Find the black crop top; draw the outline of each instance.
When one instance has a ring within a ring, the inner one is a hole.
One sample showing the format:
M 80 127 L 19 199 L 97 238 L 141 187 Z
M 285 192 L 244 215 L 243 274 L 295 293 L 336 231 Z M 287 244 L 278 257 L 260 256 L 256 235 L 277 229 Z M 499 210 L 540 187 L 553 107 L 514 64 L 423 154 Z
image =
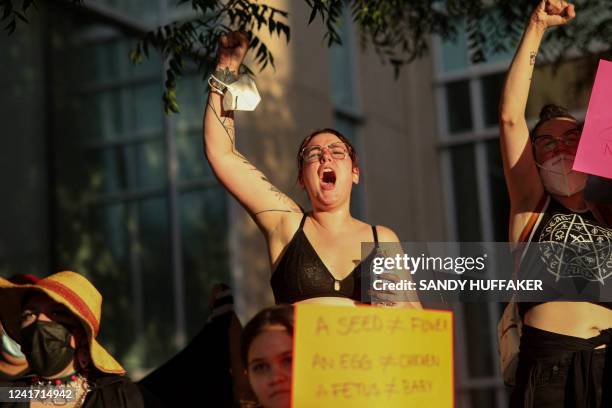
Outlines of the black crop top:
M 559 300 L 585 300 L 612 309 L 611 295 L 607 288 L 612 284 L 612 279 L 607 280 L 612 274 L 612 228 L 600 224 L 590 211 L 579 213 L 571 211 L 550 196 L 542 209 L 540 217 L 530 235 L 520 264 L 519 279 L 541 279 L 544 292 L 537 296 L 543 297 L 543 301 L 527 302 L 519 300 L 518 308 L 522 318 L 529 309 L 546 301 Z M 607 302 L 598 302 L 598 298 Z M 539 245 L 529 245 L 536 242 Z
M 372 225 L 372 231 L 375 244 L 375 248 L 363 261 L 358 264 L 348 276 L 341 280 L 336 280 L 322 261 L 305 234 L 303 228 L 307 215 L 304 214 L 298 229 L 291 240 L 271 277 L 271 284 L 276 304 L 290 304 L 307 299 L 319 297 L 344 297 L 364 303 L 368 301 L 362 297 L 362 289 L 366 283 L 362 277 L 361 268 L 363 264 L 369 265 L 375 256 L 378 245 L 378 239 L 376 227 Z

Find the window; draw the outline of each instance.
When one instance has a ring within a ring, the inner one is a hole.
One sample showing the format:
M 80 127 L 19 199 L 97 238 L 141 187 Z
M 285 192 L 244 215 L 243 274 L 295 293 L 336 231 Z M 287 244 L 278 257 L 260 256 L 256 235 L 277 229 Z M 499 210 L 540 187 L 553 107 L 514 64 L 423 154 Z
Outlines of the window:
M 363 166 L 364 162 L 364 150 L 362 149 L 360 125 L 363 119 L 359 99 L 359 88 L 357 84 L 357 71 L 355 31 L 348 7 L 344 7 L 339 28 L 342 41 L 342 46 L 334 46 L 330 48 L 331 95 L 334 112 L 334 127 L 349 139 L 359 154 L 359 164 L 361 171 L 360 183 L 353 187 L 351 199 L 351 213 L 358 218 L 363 218 L 365 214 L 365 183 L 367 175 Z
M 461 242 L 498 241 L 507 241 L 507 230 L 509 206 L 499 150 L 497 119 L 499 99 L 510 55 L 494 56 L 484 64 L 474 65 L 470 62 L 465 32 L 461 30 L 455 41 L 436 40 L 434 55 L 436 70 L 436 91 L 440 133 L 439 138 L 447 218 L 449 222 L 448 239 Z M 500 305 L 494 303 L 480 304 L 465 303 L 456 306 L 456 387 L 458 406 L 479 408 L 504 407 L 508 405 L 507 393 L 499 373 L 497 350 L 496 328 L 500 313 Z
M 228 227 L 227 198 L 203 156 L 201 122 L 207 90 L 194 69 L 178 82 L 181 111 L 178 115 L 164 116 L 161 97 L 164 71 L 162 61 L 152 51 L 150 60 L 136 66 L 129 61 L 128 54 L 135 42 L 115 28 L 112 17 L 122 13 L 144 25 L 158 16 L 140 15 L 138 9 L 155 10 L 141 2 L 106 2 L 104 11 L 109 18 L 102 22 L 82 17 L 76 18 L 59 9 L 54 17 L 53 35 L 58 44 L 51 54 L 51 72 L 54 89 L 52 105 L 54 122 L 55 179 L 58 263 L 64 268 L 73 269 L 90 276 L 105 296 L 102 341 L 136 375 L 161 364 L 204 326 L 208 310 L 207 298 L 213 283 L 229 279 L 227 236 Z M 161 2 L 159 15 L 165 15 L 170 5 Z

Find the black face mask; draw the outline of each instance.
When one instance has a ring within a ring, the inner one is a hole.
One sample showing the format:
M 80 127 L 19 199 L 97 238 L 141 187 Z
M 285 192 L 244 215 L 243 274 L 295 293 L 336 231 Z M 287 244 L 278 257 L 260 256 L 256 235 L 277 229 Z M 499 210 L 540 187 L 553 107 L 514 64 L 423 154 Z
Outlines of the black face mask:
M 21 346 L 23 352 L 33 373 L 43 377 L 49 377 L 60 372 L 65 369 L 74 358 L 75 353 L 75 349 L 71 347 L 70 342 L 71 333 L 67 328 L 57 322 L 37 321 L 32 324 L 22 329 L 21 334 L 22 339 Z

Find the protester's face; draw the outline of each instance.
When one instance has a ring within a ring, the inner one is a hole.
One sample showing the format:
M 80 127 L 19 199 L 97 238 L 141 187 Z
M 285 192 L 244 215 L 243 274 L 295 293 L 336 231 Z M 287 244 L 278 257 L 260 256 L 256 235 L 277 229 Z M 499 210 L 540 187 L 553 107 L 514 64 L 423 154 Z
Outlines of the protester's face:
M 350 199 L 352 184 L 359 182 L 359 169 L 354 167 L 347 147 L 341 139 L 330 133 L 321 133 L 311 138 L 311 139 L 302 151 L 303 167 L 300 182 L 307 192 L 313 206 L 324 209 L 334 207 Z
M 72 331 L 81 326 L 76 316 L 65 306 L 53 300 L 44 294 L 36 292 L 28 297 L 22 308 L 21 323 L 21 329 L 27 327 L 37 321 L 44 321 L 48 322 L 52 321 L 58 323 Z M 70 344 L 73 348 L 76 347 L 74 336 L 71 336 Z
M 289 408 L 291 401 L 292 339 L 285 327 L 278 325 L 271 325 L 256 337 L 249 347 L 247 372 L 251 386 L 263 408 Z
M 541 164 L 552 158 L 561 154 L 566 154 L 575 155 L 581 134 L 581 128 L 577 122 L 569 118 L 555 118 L 542 123 L 536 130 L 533 141 L 536 161 Z

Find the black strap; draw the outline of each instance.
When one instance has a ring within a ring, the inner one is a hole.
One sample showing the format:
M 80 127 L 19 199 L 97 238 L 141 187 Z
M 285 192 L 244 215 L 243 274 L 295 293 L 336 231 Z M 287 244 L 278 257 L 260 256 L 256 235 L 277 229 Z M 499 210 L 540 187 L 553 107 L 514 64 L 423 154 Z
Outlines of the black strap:
M 374 239 L 375 244 L 378 249 L 378 242 L 379 244 L 377 230 L 375 225 L 371 225 Z
M 307 217 L 307 213 L 305 212 L 304 211 L 303 218 L 301 220 L 301 224 L 300 222 L 299 229 L 297 230 L 301 230 L 303 228 L 305 221 Z

